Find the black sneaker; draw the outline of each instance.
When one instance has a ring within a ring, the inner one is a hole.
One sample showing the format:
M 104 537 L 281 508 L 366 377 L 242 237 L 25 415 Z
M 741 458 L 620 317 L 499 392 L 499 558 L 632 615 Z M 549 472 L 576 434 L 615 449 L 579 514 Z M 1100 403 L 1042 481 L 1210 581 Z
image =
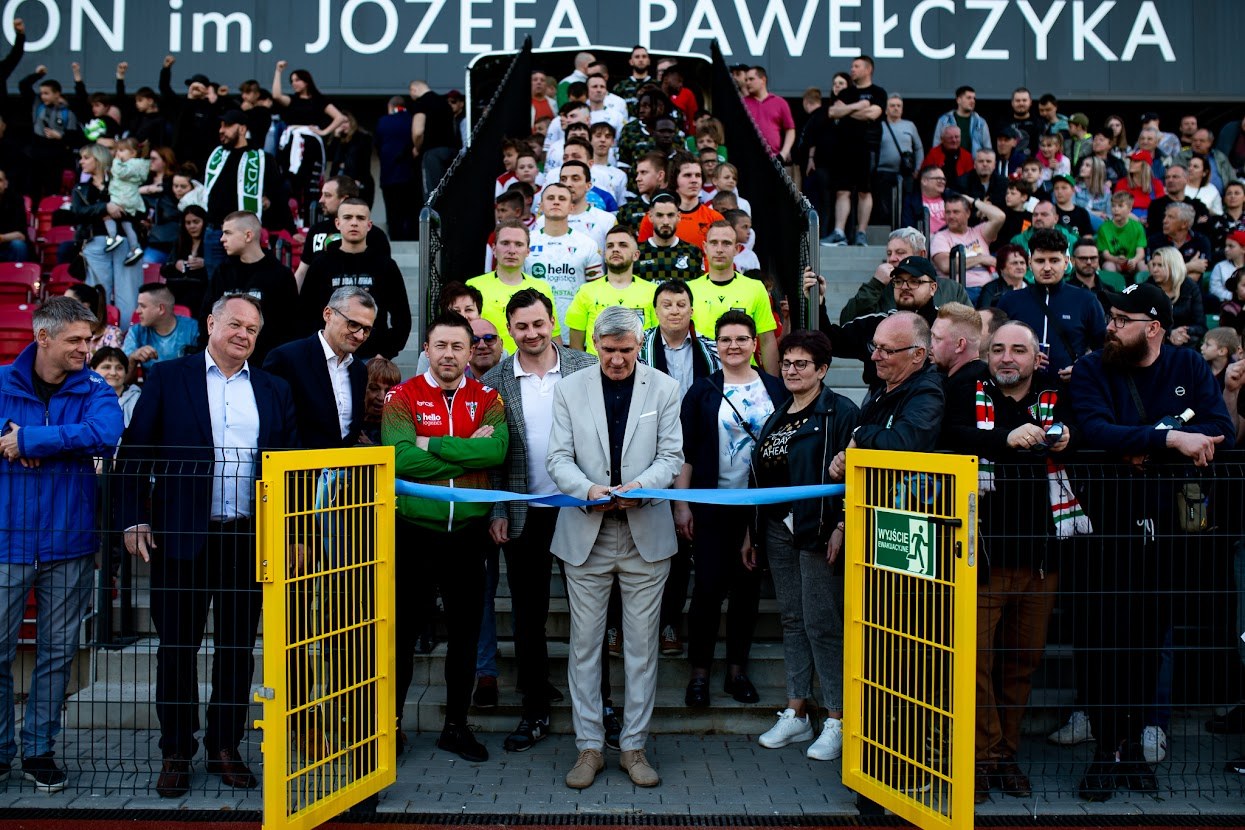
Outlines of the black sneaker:
M 620 739 L 622 728 L 622 710 L 611 707 L 604 707 L 603 718 L 605 734 L 604 742 L 607 747 L 614 750 L 620 750 Z
M 1245 704 L 1238 704 L 1226 713 L 1222 715 L 1217 715 L 1205 723 L 1207 731 L 1216 734 L 1240 734 L 1245 733 Z
M 1228 762 L 1225 766 L 1225 770 L 1230 773 L 1245 776 L 1245 758 L 1239 758 Z
M 123 261 L 123 265 L 127 267 L 131 266 L 139 262 L 144 257 L 144 250 L 140 247 L 136 247 L 131 251 Z
M 1117 773 L 1121 772 L 1120 764 L 1111 752 L 1101 753 L 1095 755 L 1078 787 L 1080 797 L 1084 800 L 1094 802 L 1102 802 L 1110 799 L 1118 785 Z
M 65 789 L 67 780 L 67 773 L 56 765 L 53 752 L 49 752 L 32 758 L 24 758 L 22 762 L 22 772 L 25 779 L 34 783 L 37 790 L 50 793 L 59 792 Z
M 547 737 L 549 729 L 549 718 L 546 714 L 543 718 L 530 719 L 523 717 L 514 731 L 504 739 L 503 747 L 506 752 L 521 752 L 529 750 L 538 742 Z
M 446 723 L 436 744 L 438 748 L 457 755 L 470 762 L 483 762 L 488 760 L 488 750 L 476 740 L 470 729 L 466 726 Z

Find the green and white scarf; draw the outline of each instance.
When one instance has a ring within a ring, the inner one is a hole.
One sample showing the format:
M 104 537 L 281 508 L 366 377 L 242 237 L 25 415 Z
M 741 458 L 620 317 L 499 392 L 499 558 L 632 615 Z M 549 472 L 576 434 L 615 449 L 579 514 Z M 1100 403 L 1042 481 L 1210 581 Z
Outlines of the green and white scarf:
M 250 212 L 262 219 L 262 187 L 265 170 L 265 154 L 259 150 L 242 150 L 242 159 L 238 166 L 237 191 L 238 209 Z M 205 173 L 205 195 L 210 194 L 232 150 L 218 145 L 209 157 Z

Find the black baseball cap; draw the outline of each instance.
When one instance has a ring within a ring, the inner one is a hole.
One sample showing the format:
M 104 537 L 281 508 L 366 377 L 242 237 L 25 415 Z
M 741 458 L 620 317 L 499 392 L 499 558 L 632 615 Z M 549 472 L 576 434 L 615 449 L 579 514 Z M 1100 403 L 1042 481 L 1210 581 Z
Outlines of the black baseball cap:
M 206 86 L 212 86 L 212 83 L 206 74 L 198 73 L 193 75 L 185 81 L 185 85 L 188 87 L 196 83 L 202 84 Z
M 1022 136 L 1020 129 L 1013 125 L 1008 125 L 1001 129 L 998 136 L 1001 137 L 1019 141 Z
M 1147 111 L 1141 115 L 1140 120 L 1143 124 L 1150 121 L 1160 120 L 1160 114 L 1154 111 Z
M 1104 292 L 1110 307 L 1131 314 L 1144 314 L 1157 321 L 1166 330 L 1172 329 L 1172 303 L 1168 296 L 1154 283 L 1147 282 L 1128 286 L 1120 293 Z
M 247 121 L 245 113 L 237 109 L 233 109 L 223 112 L 220 116 L 220 122 L 229 125 L 246 125 Z
M 904 273 L 912 276 L 928 278 L 937 281 L 937 273 L 931 261 L 925 257 L 915 256 L 909 256 L 900 261 L 893 270 L 892 276 L 897 273 Z

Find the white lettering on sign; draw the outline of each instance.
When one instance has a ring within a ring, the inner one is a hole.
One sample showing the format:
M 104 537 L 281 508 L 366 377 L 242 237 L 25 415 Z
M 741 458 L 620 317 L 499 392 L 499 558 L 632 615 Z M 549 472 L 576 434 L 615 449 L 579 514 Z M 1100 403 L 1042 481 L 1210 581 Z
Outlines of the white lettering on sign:
M 567 45 L 557 43 L 558 39 L 569 38 L 574 45 L 582 48 L 590 46 L 592 42 L 589 38 L 579 13 L 576 0 L 558 0 L 544 34 L 539 43 L 539 48 L 546 49 Z
M 1035 38 L 1035 49 L 1034 56 L 1036 60 L 1043 61 L 1048 59 L 1048 38 L 1051 30 L 1066 4 L 1065 0 L 1056 0 L 1051 5 L 1044 18 L 1039 18 L 1029 0 L 1018 0 L 1017 5 L 1026 21 L 1034 32 Z
M 490 42 L 479 43 L 473 42 L 473 31 L 478 30 L 492 29 L 491 19 L 486 17 L 474 17 L 474 7 L 478 5 L 491 4 L 492 0 L 460 0 L 460 45 L 459 52 L 464 53 L 470 53 L 491 51 L 493 47 Z
M 925 39 L 923 31 L 923 22 L 927 13 L 936 8 L 955 14 L 955 7 L 952 0 L 921 0 L 913 10 L 910 22 L 910 36 L 914 46 L 921 55 L 932 59 L 943 60 L 953 57 L 956 51 L 954 43 L 944 47 L 936 48 L 929 45 Z
M 678 8 L 673 0 L 640 0 L 639 34 L 638 43 L 648 49 L 652 44 L 652 36 L 654 32 L 663 31 L 670 28 L 678 17 Z M 654 17 L 654 12 L 657 8 L 662 10 L 662 16 L 659 20 Z
M 735 0 L 735 8 L 739 17 L 744 37 L 752 54 L 761 54 L 768 44 L 775 22 L 781 30 L 787 53 L 793 57 L 803 56 L 808 36 L 818 5 L 818 0 L 806 0 L 797 31 L 793 30 L 786 2 L 782 0 L 768 0 L 759 25 L 755 25 L 746 0 Z
M 398 30 L 398 11 L 391 0 L 348 0 L 341 10 L 340 27 L 343 43 L 351 50 L 359 54 L 378 54 L 389 48 L 396 38 Z M 357 12 L 363 5 L 374 5 L 380 8 L 385 20 L 384 32 L 376 41 L 369 43 L 364 42 L 357 37 L 354 28 L 354 19 Z
M 1031 73 L 1044 61 L 1126 63 L 1136 60 L 1175 62 L 1178 58 L 1156 0 L 694 0 L 640 0 L 631 4 L 600 0 L 315 0 L 270 0 L 269 5 L 297 10 L 297 22 L 314 31 L 300 43 L 281 40 L 281 32 L 263 37 L 251 7 L 239 0 L 168 0 L 168 43 L 163 45 L 144 18 L 141 42 L 125 37 L 140 15 L 149 16 L 154 0 L 2 0 L 0 27 L 10 43 L 14 41 L 13 17 L 26 17 L 29 30 L 28 53 L 51 50 L 88 51 L 101 45 L 112 52 L 141 49 L 223 56 L 277 50 L 292 57 L 320 55 L 336 47 L 347 55 L 410 54 L 447 55 L 466 59 L 485 51 L 516 49 L 529 32 L 538 48 L 588 48 L 593 44 L 626 47 L 635 42 L 658 51 L 704 52 L 716 40 L 727 57 L 738 51 L 745 60 L 806 60 L 818 54 L 851 59 L 867 51 L 882 63 L 917 56 L 929 60 L 1008 61 L 1022 59 Z M 428 68 L 433 74 L 446 71 L 443 60 Z M 1177 36 L 1187 38 L 1184 20 Z
M 445 54 L 449 52 L 449 43 L 429 43 L 425 42 L 432 27 L 446 4 L 447 0 L 406 0 L 407 4 L 416 3 L 425 3 L 429 6 L 404 49 L 404 53 L 411 54 Z
M 225 53 L 230 51 L 229 30 L 232 25 L 237 24 L 239 33 L 239 51 L 246 53 L 251 52 L 252 36 L 252 22 L 250 16 L 241 12 L 225 15 L 219 12 L 193 13 L 192 18 L 191 52 L 200 53 L 204 52 L 206 30 L 209 24 L 215 27 L 215 52 Z
M 873 19 L 873 55 L 874 59 L 899 58 L 904 57 L 904 49 L 900 47 L 887 46 L 885 42 L 886 34 L 899 27 L 898 14 L 886 15 L 885 0 L 875 0 Z
M 862 27 L 859 21 L 843 20 L 843 9 L 850 7 L 859 8 L 862 0 L 830 0 L 829 7 L 829 56 L 834 57 L 860 57 L 861 51 L 858 47 L 844 46 L 842 42 L 842 35 L 849 32 L 860 32 Z
M 71 6 L 70 27 L 70 50 L 78 51 L 82 50 L 83 16 L 88 17 L 101 37 L 112 51 L 119 52 L 124 49 L 124 20 L 126 4 L 124 0 L 113 0 L 112 9 L 112 27 L 107 25 L 98 11 L 90 0 L 73 0 Z
M 683 52 L 693 51 L 692 46 L 698 39 L 717 39 L 723 55 L 728 56 L 734 54 L 715 6 L 714 0 L 697 0 L 692 12 L 686 31 L 678 47 L 678 51 Z
M 1010 60 L 1010 49 L 987 49 L 986 45 L 1007 8 L 1007 0 L 965 0 L 965 8 L 969 10 L 984 10 L 988 12 L 987 18 L 981 26 L 971 44 L 965 56 L 968 60 Z

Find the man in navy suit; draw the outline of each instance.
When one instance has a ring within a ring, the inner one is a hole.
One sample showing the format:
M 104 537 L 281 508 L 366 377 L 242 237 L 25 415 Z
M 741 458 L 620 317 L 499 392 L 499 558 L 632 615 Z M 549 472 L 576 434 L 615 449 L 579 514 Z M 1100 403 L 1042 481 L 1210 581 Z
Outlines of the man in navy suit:
M 269 354 L 263 365 L 264 370 L 286 380 L 293 392 L 298 431 L 303 448 L 321 449 L 351 446 L 356 442 L 364 419 L 364 399 L 367 383 L 367 370 L 365 364 L 355 359 L 354 354 L 371 335 L 377 312 L 377 303 L 366 289 L 356 286 L 345 286 L 334 290 L 323 312 L 323 329 L 315 334 L 278 347 Z
M 314 335 L 282 345 L 268 354 L 263 369 L 285 380 L 292 389 L 299 436 L 304 449 L 343 448 L 357 443 L 365 416 L 366 366 L 353 355 L 369 338 L 378 312 L 377 303 L 364 287 L 350 285 L 335 289 L 322 313 L 323 329 Z M 352 634 L 339 635 L 320 642 L 322 657 L 331 660 L 333 655 L 353 655 L 345 675 L 335 671 L 325 672 L 327 685 L 319 694 L 331 698 L 327 720 L 337 722 L 340 728 L 328 731 L 318 718 L 322 711 L 318 706 L 300 715 L 293 725 L 296 743 L 304 753 L 320 758 L 327 749 L 326 740 L 333 732 L 348 739 L 363 738 L 367 721 L 351 713 L 368 710 L 374 705 L 369 686 L 334 696 L 329 693 L 342 689 L 375 642 L 359 628 Z M 303 640 L 315 635 L 320 622 L 327 618 L 344 627 L 348 621 L 361 622 L 367 599 L 359 593 L 356 574 L 336 572 L 291 587 L 290 602 L 294 608 L 310 608 L 314 594 L 318 592 L 320 613 L 294 613 L 289 630 L 290 640 Z M 318 570 L 346 564 L 345 557 L 353 549 L 355 533 L 365 519 L 354 512 L 323 511 L 318 517 L 320 548 L 313 555 Z M 348 493 L 349 471 L 340 469 L 325 469 L 314 479 L 316 508 L 325 508 Z M 312 693 L 307 672 L 291 672 L 287 680 L 291 707 L 306 704 Z M 370 759 L 356 755 L 355 773 L 360 775 L 373 768 Z M 309 665 L 305 657 L 297 657 L 297 665 Z
M 245 729 L 262 593 L 255 579 L 254 501 L 261 450 L 298 447 L 293 399 L 287 382 L 247 365 L 264 319 L 257 299 L 236 293 L 217 300 L 209 317 L 206 352 L 156 364 L 147 379 L 118 456 L 121 519 L 127 550 L 151 563 L 151 612 L 158 635 L 156 705 L 161 731 L 162 768 L 156 790 L 162 797 L 179 797 L 190 790 L 190 760 L 198 749 L 198 683 L 196 662 L 210 607 L 214 616 L 212 687 L 204 739 L 208 769 L 230 787 L 253 788 L 258 782 L 237 751 Z

